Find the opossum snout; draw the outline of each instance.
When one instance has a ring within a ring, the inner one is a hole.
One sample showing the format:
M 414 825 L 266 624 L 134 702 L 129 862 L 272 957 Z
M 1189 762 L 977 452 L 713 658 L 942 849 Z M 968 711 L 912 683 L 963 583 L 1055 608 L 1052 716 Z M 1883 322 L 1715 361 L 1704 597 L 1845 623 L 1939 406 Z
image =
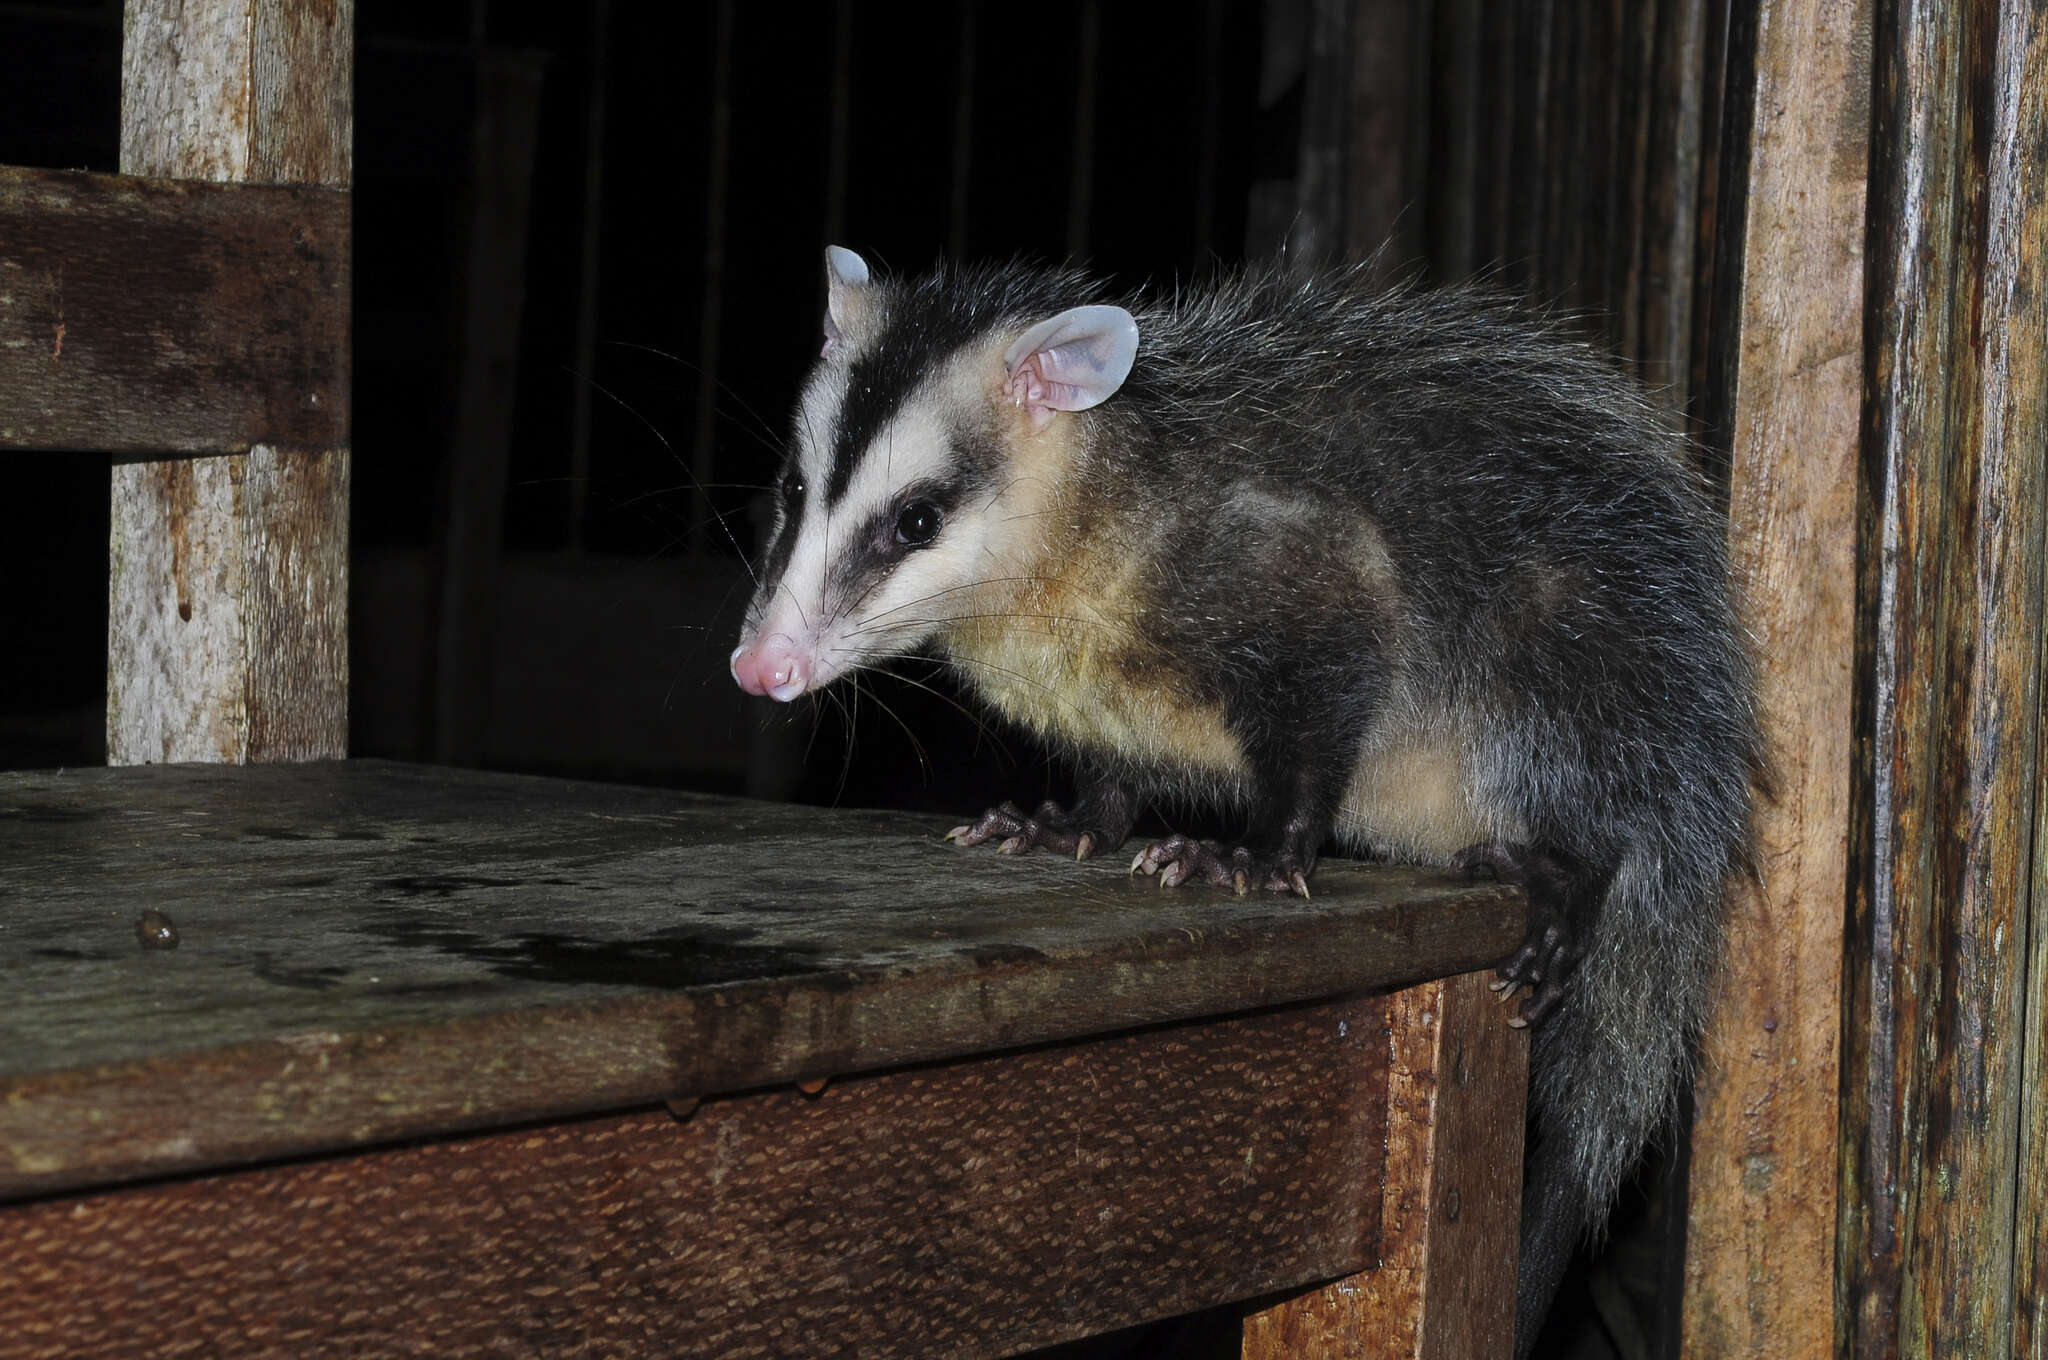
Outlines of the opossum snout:
M 815 677 L 815 663 L 786 633 L 772 633 L 743 643 L 731 655 L 730 668 L 737 683 L 749 694 L 769 696 L 780 702 L 789 702 L 804 693 Z

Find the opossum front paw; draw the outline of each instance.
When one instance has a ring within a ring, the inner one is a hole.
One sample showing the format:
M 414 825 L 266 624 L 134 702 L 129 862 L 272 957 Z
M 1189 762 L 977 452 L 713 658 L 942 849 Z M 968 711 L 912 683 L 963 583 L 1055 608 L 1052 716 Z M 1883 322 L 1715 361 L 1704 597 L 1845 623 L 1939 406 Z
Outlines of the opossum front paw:
M 1313 866 L 1290 848 L 1263 856 L 1241 846 L 1225 851 L 1220 845 L 1177 834 L 1146 847 L 1131 863 L 1132 874 L 1157 875 L 1160 888 L 1174 887 L 1195 878 L 1219 886 L 1230 886 L 1241 897 L 1255 885 L 1269 891 L 1291 891 L 1306 899 L 1310 896 L 1305 875 Z
M 1520 1028 L 1540 1024 L 1556 1010 L 1566 996 L 1568 978 L 1585 953 L 1584 945 L 1564 914 L 1543 910 L 1532 899 L 1527 933 L 1519 950 L 1497 968 L 1498 980 L 1490 985 L 1504 1003 L 1525 986 L 1530 989 L 1529 997 L 1509 1025 Z
M 1078 861 L 1088 859 L 1097 849 L 1119 845 L 1127 832 L 1084 824 L 1085 819 L 1070 813 L 1049 799 L 1028 816 L 1011 801 L 988 809 L 975 822 L 953 828 L 944 838 L 967 848 L 1003 836 L 996 848 L 999 854 L 1023 854 L 1037 847 L 1072 856 Z

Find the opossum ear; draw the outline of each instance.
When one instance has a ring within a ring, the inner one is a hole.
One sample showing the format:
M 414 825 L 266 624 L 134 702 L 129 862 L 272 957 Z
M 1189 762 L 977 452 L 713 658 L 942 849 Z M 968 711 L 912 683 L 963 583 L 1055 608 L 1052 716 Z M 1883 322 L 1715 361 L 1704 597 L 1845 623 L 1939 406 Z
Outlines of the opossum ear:
M 1118 306 L 1094 305 L 1068 310 L 1027 330 L 1005 353 L 1006 393 L 1013 404 L 1027 408 L 1034 427 L 1043 429 L 1058 411 L 1082 411 L 1104 402 L 1122 386 L 1133 365 L 1139 338 L 1137 324 L 1129 312 Z
M 835 245 L 827 247 L 825 254 L 827 275 L 827 309 L 823 324 L 825 339 L 823 353 L 830 354 L 842 341 L 845 330 L 854 323 L 864 305 L 861 295 L 870 278 L 868 266 L 861 256 L 849 249 Z

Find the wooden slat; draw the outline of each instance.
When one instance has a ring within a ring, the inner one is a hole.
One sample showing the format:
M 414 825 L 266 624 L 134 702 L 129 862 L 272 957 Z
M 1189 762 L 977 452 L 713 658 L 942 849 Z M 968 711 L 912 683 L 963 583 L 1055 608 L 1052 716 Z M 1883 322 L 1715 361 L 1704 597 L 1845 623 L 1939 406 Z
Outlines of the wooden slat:
M 239 187 L 0 167 L 0 411 L 0 448 L 108 452 L 243 453 L 257 443 L 319 445 L 346 441 L 349 410 L 349 203 L 346 195 L 312 188 Z
M 702 1103 L 683 1123 L 652 1111 L 13 1208 L 0 1215 L 0 1351 L 13 1358 L 199 1353 L 216 1356 L 502 1355 L 909 1356 L 1002 1354 L 1358 1269 L 1378 1257 L 1387 1089 L 1386 1001 L 1363 999 L 831 1083 L 815 1100 L 790 1091 Z M 1493 1192 L 1513 1199 L 1513 1159 L 1495 1169 Z
M 1860 770 L 1855 909 L 1851 933 L 1851 1046 L 1843 1147 L 1845 1355 L 2041 1355 L 2048 1290 L 2038 1273 L 2044 1195 L 2039 1176 L 2044 985 L 2040 969 L 2048 906 L 2040 897 L 2042 676 L 2048 536 L 2048 136 L 2048 12 L 2039 3 L 1880 4 L 1871 208 L 1872 310 L 1866 386 L 1864 636 L 1868 684 L 1857 727 L 1869 764 Z
M 1393 1360 L 1450 1360 L 1510 1354 L 1514 1338 L 1514 1294 L 1499 1286 L 1515 1277 L 1528 1034 L 1505 1025 L 1487 974 L 1475 973 L 1413 987 L 1386 998 L 1386 1032 L 1393 1050 L 1379 1260 L 1371 1269 L 1252 1313 L 1244 1320 L 1244 1360 Z
M 1520 936 L 1519 893 L 1400 868 L 1327 861 L 1317 869 L 1314 900 L 1159 890 L 1114 862 L 964 853 L 938 839 L 946 824 L 879 813 L 829 812 L 637 789 L 364 762 L 229 770 L 204 766 L 0 776 L 0 902 L 10 903 L 0 964 L 0 1195 L 26 1193 L 934 1059 L 1415 981 L 1496 962 Z M 182 938 L 175 951 L 141 950 L 134 921 L 146 907 L 168 913 Z
M 112 472 L 107 760 L 114 765 L 176 760 L 265 761 L 341 756 L 347 744 L 348 451 L 345 426 L 317 437 L 268 439 L 220 458 L 117 463 Z M 127 0 L 124 22 L 121 170 L 130 175 L 346 187 L 352 174 L 353 0 Z M 344 286 L 317 324 L 346 337 L 350 302 Z M 133 447 L 165 451 L 160 430 Z
M 1767 0 L 1757 10 L 1747 156 L 1730 191 L 1743 195 L 1739 310 L 1727 317 L 1733 373 L 1731 545 L 1760 659 L 1759 686 L 1775 787 L 1756 817 L 1760 878 L 1732 895 L 1725 960 L 1700 1071 L 1692 1149 L 1685 1333 L 1687 1353 L 1718 1356 L 1822 1356 L 1832 1354 L 1837 1073 L 1853 633 L 1857 420 L 1861 347 L 1868 5 Z

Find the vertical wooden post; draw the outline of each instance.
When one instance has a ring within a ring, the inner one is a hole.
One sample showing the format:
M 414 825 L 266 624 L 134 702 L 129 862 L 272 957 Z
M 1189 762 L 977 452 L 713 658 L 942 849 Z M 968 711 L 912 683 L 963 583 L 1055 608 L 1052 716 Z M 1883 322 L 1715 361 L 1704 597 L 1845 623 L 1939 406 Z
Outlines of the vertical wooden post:
M 1855 481 L 1861 356 L 1870 0 L 1758 0 L 1753 39 L 1753 90 L 1734 107 L 1747 122 L 1748 157 L 1728 165 L 1724 182 L 1746 205 L 1733 259 L 1739 260 L 1739 302 L 1729 309 L 1732 381 L 1731 544 L 1759 654 L 1759 684 L 1776 788 L 1758 809 L 1759 877 L 1732 899 L 1728 950 L 1697 1084 L 1683 1331 L 1689 1355 L 1803 1357 L 1833 1354 L 1833 1264 L 1840 974 L 1844 910 L 1855 564 Z
M 118 463 L 113 470 L 109 628 L 108 761 L 116 765 L 169 761 L 268 761 L 342 756 L 347 743 L 347 561 L 349 449 L 256 446 L 243 455 Z M 347 186 L 351 181 L 353 0 L 127 0 L 123 49 L 122 171 L 129 174 L 251 182 Z
M 2037 0 L 1879 0 L 1870 221 L 1871 277 L 1865 401 L 1856 864 L 1850 937 L 1839 1296 L 1849 1356 L 2043 1354 L 2043 1133 L 2047 904 L 2042 892 L 2042 679 L 2048 538 L 2048 102 L 2048 7 Z

